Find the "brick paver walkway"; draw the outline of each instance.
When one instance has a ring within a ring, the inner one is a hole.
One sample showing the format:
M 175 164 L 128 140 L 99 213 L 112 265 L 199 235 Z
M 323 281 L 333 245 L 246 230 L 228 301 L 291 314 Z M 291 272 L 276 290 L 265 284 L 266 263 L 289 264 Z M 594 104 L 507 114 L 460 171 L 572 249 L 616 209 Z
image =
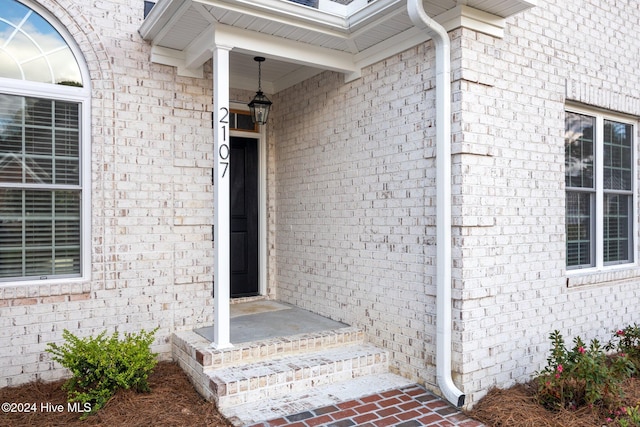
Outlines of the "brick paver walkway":
M 277 426 L 300 427 L 320 426 L 343 427 L 355 426 L 372 427 L 395 426 L 399 427 L 436 426 L 442 427 L 447 426 L 482 427 L 483 424 L 466 416 L 460 411 L 418 385 L 414 385 L 390 391 L 307 411 L 257 424 L 251 427 L 268 427 Z

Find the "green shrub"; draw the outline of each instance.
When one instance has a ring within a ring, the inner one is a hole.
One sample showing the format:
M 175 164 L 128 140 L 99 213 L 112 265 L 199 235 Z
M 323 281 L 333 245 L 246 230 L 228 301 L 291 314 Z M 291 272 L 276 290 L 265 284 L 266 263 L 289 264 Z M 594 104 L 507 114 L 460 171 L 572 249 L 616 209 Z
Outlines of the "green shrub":
M 608 350 L 614 350 L 618 353 L 627 356 L 630 361 L 634 364 L 637 372 L 640 372 L 640 326 L 633 324 L 635 325 L 630 325 L 623 329 L 615 331 L 613 337 L 605 347 Z
M 149 351 L 157 328 L 150 332 L 142 331 L 138 334 L 125 334 L 124 339 L 119 341 L 118 332 L 114 332 L 110 338 L 106 337 L 106 331 L 95 337 L 78 338 L 67 330 L 63 331 L 64 344 L 60 346 L 54 343 L 48 343 L 46 351 L 53 354 L 53 360 L 70 370 L 73 376 L 62 386 L 67 391 L 69 402 L 78 402 L 91 405 L 91 414 L 103 406 L 118 389 L 131 389 L 141 392 L 150 391 L 148 383 L 148 377 L 157 364 L 156 354 Z
M 540 403 L 551 409 L 563 408 L 574 409 L 587 405 L 599 405 L 605 409 L 611 409 L 619 406 L 622 392 L 621 387 L 622 380 L 631 376 L 634 371 L 634 367 L 630 360 L 624 355 L 617 355 L 613 357 L 608 357 L 598 341 L 594 339 L 587 348 L 579 336 L 575 338 L 573 348 L 567 349 L 561 334 L 557 330 L 549 335 L 552 342 L 551 353 L 547 360 L 547 365 L 539 374 L 537 378 L 538 386 L 538 398 Z

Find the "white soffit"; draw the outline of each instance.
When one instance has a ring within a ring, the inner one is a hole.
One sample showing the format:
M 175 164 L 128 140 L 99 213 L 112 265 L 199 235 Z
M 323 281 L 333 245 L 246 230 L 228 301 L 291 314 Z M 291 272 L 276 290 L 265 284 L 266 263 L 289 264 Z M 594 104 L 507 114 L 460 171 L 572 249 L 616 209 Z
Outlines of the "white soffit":
M 253 61 L 253 56 L 264 56 L 269 60 L 262 64 L 263 89 L 268 93 L 275 93 L 325 70 L 332 70 L 344 73 L 347 80 L 358 78 L 362 68 L 428 40 L 429 36 L 413 26 L 407 12 L 406 0 L 354 0 L 346 5 L 330 0 L 318 0 L 318 9 L 302 5 L 286 0 L 159 0 L 141 26 L 139 31 L 143 38 L 152 44 L 152 61 L 177 67 L 180 75 L 202 76 L 202 65 L 210 59 L 214 45 L 224 45 L 232 48 L 230 59 L 230 82 L 232 87 L 255 90 L 257 67 Z M 449 30 L 462 26 L 502 38 L 505 18 L 535 6 L 536 0 L 423 0 L 426 12 Z

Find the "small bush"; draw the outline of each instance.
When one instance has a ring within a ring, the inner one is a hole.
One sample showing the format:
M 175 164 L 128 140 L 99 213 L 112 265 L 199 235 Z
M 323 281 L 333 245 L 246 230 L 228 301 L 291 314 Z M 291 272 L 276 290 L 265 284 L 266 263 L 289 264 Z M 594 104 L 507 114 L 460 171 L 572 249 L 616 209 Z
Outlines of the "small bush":
M 635 325 L 630 325 L 623 329 L 615 331 L 613 337 L 605 347 L 608 350 L 614 350 L 618 353 L 627 357 L 634 365 L 637 372 L 640 372 L 640 326 L 633 324 Z
M 634 371 L 634 367 L 630 360 L 624 355 L 617 355 L 611 358 L 607 356 L 599 342 L 593 339 L 588 348 L 580 337 L 576 337 L 570 350 L 566 348 L 562 335 L 556 330 L 549 337 L 552 342 L 551 353 L 547 360 L 547 365 L 539 374 L 537 379 L 538 385 L 538 398 L 540 403 L 546 407 L 552 409 L 564 408 L 575 409 L 587 405 L 599 405 L 606 409 L 618 408 L 621 398 L 621 381 L 631 376 Z
M 73 376 L 62 386 L 67 391 L 69 402 L 79 402 L 91 405 L 91 414 L 102 407 L 118 389 L 132 389 L 139 392 L 150 391 L 147 380 L 157 363 L 156 355 L 149 350 L 154 338 L 157 328 L 150 332 L 142 331 L 138 334 L 125 334 L 124 340 L 119 340 L 118 332 L 114 332 L 108 339 L 104 331 L 96 337 L 78 338 L 67 330 L 63 331 L 64 344 L 60 346 L 54 343 L 48 343 L 46 351 L 53 354 L 53 360 L 70 370 Z

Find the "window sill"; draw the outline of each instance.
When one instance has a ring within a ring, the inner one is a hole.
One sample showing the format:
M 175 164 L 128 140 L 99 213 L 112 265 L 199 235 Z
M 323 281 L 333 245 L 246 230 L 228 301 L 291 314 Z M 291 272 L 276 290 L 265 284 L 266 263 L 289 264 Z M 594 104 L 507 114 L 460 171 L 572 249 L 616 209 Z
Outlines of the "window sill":
M 42 280 L 16 281 L 10 282 L 0 282 L 0 300 L 8 300 L 30 298 L 36 298 L 57 296 L 86 294 L 90 292 L 92 288 L 90 280 L 86 277 L 73 278 Z
M 582 286 L 602 284 L 613 282 L 621 282 L 640 278 L 640 269 L 637 264 L 627 264 L 620 266 L 614 266 L 601 269 L 590 269 L 567 271 L 566 284 L 568 288 L 573 288 Z

